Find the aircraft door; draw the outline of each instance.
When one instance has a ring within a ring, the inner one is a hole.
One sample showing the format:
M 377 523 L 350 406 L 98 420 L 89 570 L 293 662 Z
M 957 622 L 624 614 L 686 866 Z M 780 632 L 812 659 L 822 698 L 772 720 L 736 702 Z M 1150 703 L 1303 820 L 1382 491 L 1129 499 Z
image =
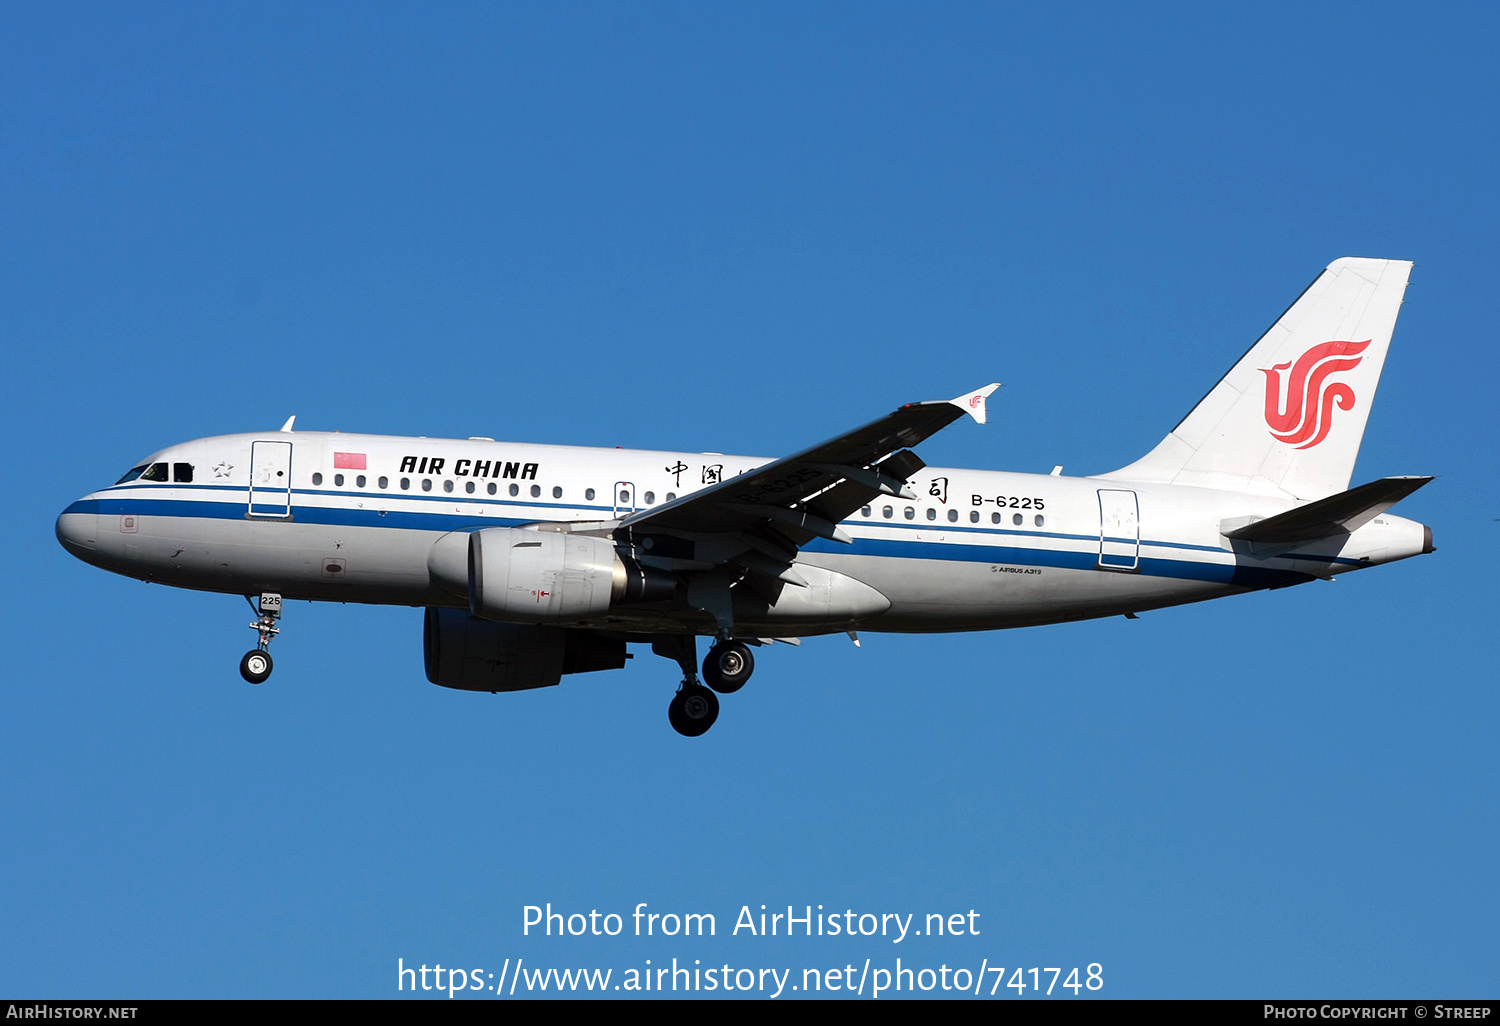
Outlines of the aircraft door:
M 283 441 L 254 441 L 252 445 L 248 512 L 251 517 L 288 518 L 291 514 L 291 465 L 292 443 Z
M 1137 571 L 1139 560 L 1139 523 L 1137 495 L 1134 491 L 1100 489 L 1098 493 L 1101 518 L 1099 568 L 1127 571 Z
M 613 490 L 613 497 L 614 515 L 616 519 L 633 512 L 637 509 L 638 503 L 637 491 L 633 483 L 623 481 L 614 483 Z

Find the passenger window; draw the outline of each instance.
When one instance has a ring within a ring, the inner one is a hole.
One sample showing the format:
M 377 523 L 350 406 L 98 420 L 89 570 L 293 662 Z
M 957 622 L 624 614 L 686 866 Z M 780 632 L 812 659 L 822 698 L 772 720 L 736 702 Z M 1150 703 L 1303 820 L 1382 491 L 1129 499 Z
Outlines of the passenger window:
M 1035 526 L 1039 527 L 1043 527 L 1045 524 L 1045 517 L 1041 515 L 1037 515 L 1034 519 Z
M 514 497 L 519 495 L 519 486 L 515 484 L 511 484 L 508 490 L 510 496 Z
M 312 484 L 315 486 L 321 486 L 323 479 L 321 472 L 314 472 L 312 476 Z
M 937 517 L 937 512 L 935 508 L 929 507 L 926 512 L 928 521 L 934 521 Z
M 650 505 L 654 504 L 655 496 L 653 492 L 649 491 L 644 493 L 645 504 Z
M 906 507 L 904 511 L 904 515 L 907 520 L 911 520 L 915 519 L 915 507 Z
M 666 496 L 666 500 L 665 501 L 669 502 L 674 501 L 677 497 L 675 493 L 668 492 Z
M 956 523 L 959 519 L 959 514 L 957 509 L 950 509 L 948 512 L 948 521 Z
M 993 524 L 1000 524 L 1002 519 L 1000 513 L 996 512 L 992 514 L 991 520 Z
M 432 487 L 432 483 L 431 479 L 422 479 L 422 490 L 425 492 L 430 492 Z
M 377 482 L 379 489 L 385 489 L 388 487 L 388 478 L 382 475 Z
M 454 489 L 454 482 L 450 480 L 445 480 L 443 486 L 444 492 L 451 493 Z
M 594 501 L 597 492 L 592 487 L 585 490 L 585 499 L 588 501 Z
M 867 505 L 862 508 L 861 515 L 867 518 L 871 516 L 872 512 L 872 506 Z
M 117 485 L 138 479 L 147 470 L 147 465 L 141 465 L 131 469 L 116 482 Z
M 184 483 L 191 483 L 193 480 L 193 466 L 188 463 L 175 463 L 173 466 L 173 476 L 175 482 Z
M 356 479 L 356 486 L 362 489 L 366 487 L 366 482 L 367 480 L 365 475 L 358 475 Z
M 470 494 L 474 493 L 476 489 L 475 482 L 471 481 L 466 482 L 465 487 L 466 492 Z
M 151 465 L 141 474 L 140 479 L 145 481 L 164 482 L 168 481 L 167 463 L 156 463 Z
M 891 519 L 893 516 L 893 508 L 890 506 L 884 506 L 882 510 L 882 516 L 886 519 Z
M 494 496 L 497 492 L 497 485 L 494 483 L 489 483 L 487 486 L 487 494 Z
M 553 499 L 561 499 L 563 496 L 563 489 L 560 487 L 554 487 L 552 490 Z
M 337 487 L 342 487 L 345 482 L 345 476 L 342 474 L 336 474 L 334 478 L 334 485 Z
M 532 485 L 530 489 L 530 494 L 532 498 L 540 497 L 541 493 L 541 487 L 538 485 Z
M 1019 513 L 1013 515 L 1013 524 L 1020 527 L 1024 522 L 1024 516 Z
M 410 486 L 410 479 L 403 477 L 400 481 L 400 486 L 401 490 L 409 490 Z
M 976 510 L 970 512 L 970 521 L 973 523 L 978 523 L 980 520 L 980 513 Z

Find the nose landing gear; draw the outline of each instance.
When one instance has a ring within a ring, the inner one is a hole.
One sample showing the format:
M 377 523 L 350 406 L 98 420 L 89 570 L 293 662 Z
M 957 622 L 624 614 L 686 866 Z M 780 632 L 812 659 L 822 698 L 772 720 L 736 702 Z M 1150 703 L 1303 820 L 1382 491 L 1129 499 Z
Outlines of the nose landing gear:
M 261 593 L 258 606 L 252 603 L 252 609 L 256 612 L 257 620 L 248 626 L 258 632 L 258 646 L 243 656 L 240 665 L 240 673 L 245 680 L 252 684 L 261 684 L 272 674 L 273 662 L 268 650 L 270 642 L 280 632 L 277 623 L 281 615 L 282 598 L 279 593 Z M 246 595 L 247 602 L 252 601 Z

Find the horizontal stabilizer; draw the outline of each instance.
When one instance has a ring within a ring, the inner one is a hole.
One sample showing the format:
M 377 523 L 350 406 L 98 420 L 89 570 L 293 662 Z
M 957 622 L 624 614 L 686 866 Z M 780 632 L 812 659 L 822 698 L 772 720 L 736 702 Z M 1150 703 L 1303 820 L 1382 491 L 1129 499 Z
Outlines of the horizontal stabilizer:
M 1304 505 L 1284 513 L 1224 532 L 1225 537 L 1235 540 L 1264 543 L 1297 542 L 1351 533 L 1433 479 L 1429 476 L 1401 476 L 1381 479 Z

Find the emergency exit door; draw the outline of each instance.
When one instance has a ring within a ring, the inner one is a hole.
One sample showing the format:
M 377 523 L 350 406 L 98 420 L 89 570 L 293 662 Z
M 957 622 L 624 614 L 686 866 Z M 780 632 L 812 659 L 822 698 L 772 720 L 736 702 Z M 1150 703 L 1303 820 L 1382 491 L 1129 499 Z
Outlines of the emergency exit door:
M 630 514 L 638 508 L 639 502 L 634 484 L 626 481 L 614 483 L 613 508 L 613 515 L 617 519 Z

